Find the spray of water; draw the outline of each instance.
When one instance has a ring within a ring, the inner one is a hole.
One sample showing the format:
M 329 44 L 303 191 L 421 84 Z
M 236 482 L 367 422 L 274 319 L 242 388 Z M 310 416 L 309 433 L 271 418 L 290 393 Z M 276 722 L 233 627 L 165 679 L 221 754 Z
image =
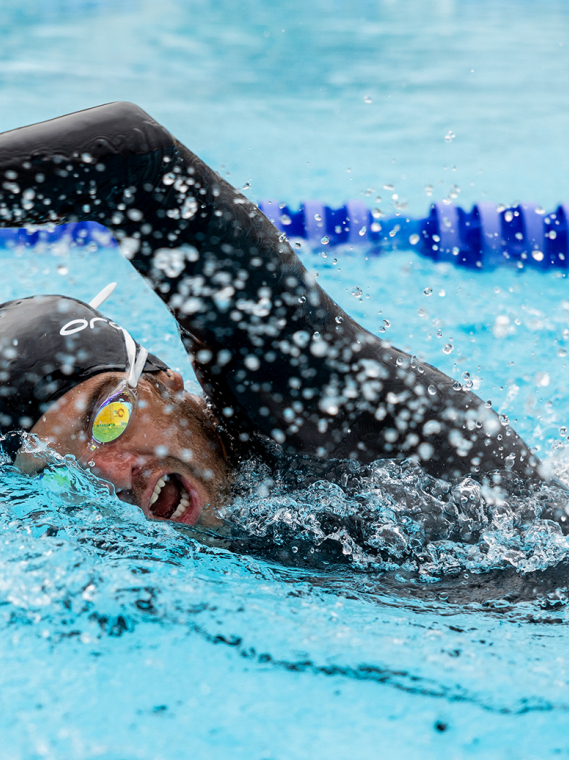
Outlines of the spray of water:
M 524 482 L 506 472 L 497 473 L 482 485 L 469 477 L 453 485 L 430 476 L 412 459 L 402 463 L 386 460 L 364 467 L 355 462 L 328 462 L 324 478 L 307 483 L 302 470 L 286 470 L 275 477 L 259 463 L 251 462 L 243 469 L 236 487 L 236 498 L 224 511 L 224 518 L 241 531 L 278 548 L 277 556 L 292 562 L 326 565 L 344 561 L 356 570 L 366 572 L 406 571 L 429 583 L 464 572 L 479 574 L 510 567 L 521 573 L 540 572 L 569 558 L 569 541 L 567 521 L 569 502 L 566 493 L 554 484 Z

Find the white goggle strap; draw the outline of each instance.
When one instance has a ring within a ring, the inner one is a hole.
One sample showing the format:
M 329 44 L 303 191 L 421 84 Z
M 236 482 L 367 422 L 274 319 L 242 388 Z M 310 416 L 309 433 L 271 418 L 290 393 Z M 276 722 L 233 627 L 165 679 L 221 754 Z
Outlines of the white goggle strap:
M 137 385 L 144 368 L 147 359 L 148 353 L 147 349 L 141 347 L 137 356 L 132 375 L 132 383 L 131 387 L 135 388 Z
M 128 361 L 127 371 L 128 375 L 127 380 L 127 385 L 132 389 L 136 388 L 141 375 L 148 355 L 148 351 L 141 347 L 137 357 L 136 343 L 126 329 L 121 328 L 124 334 Z
M 132 390 L 136 388 L 146 362 L 148 351 L 141 347 L 137 357 L 136 344 L 126 329 L 121 328 L 123 332 L 126 346 L 128 365 L 126 369 L 128 374 L 127 383 Z M 108 284 L 105 288 L 91 300 L 89 304 L 92 308 L 97 309 L 113 292 L 116 287 L 116 281 Z
M 112 282 L 104 288 L 89 302 L 89 306 L 90 306 L 94 309 L 98 309 L 101 304 L 112 294 L 115 289 L 117 284 L 116 282 Z

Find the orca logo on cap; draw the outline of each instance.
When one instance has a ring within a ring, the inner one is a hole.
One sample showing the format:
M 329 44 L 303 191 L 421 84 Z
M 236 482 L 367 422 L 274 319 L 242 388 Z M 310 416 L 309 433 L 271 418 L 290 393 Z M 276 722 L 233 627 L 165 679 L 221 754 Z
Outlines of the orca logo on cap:
M 120 331 L 122 328 L 112 321 L 99 317 L 94 317 L 89 321 L 83 318 L 72 320 L 64 325 L 61 329 L 59 333 L 62 336 L 66 336 L 74 334 L 88 328 L 93 329 L 94 325 L 97 321 L 103 322 Z

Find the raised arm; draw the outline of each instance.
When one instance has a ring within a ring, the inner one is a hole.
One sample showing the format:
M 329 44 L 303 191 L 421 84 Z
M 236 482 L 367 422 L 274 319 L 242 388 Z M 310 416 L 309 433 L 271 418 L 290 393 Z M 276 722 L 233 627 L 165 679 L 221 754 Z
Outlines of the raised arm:
M 536 464 L 523 442 L 471 393 L 455 387 L 449 378 L 368 333 L 339 308 L 309 276 L 288 244 L 260 210 L 215 173 L 136 105 L 116 102 L 0 135 L 0 223 L 5 226 L 50 222 L 59 223 L 90 219 L 106 225 L 121 243 L 123 251 L 175 314 L 198 376 L 220 419 L 224 421 L 237 451 L 246 450 L 259 432 L 272 438 L 290 452 L 371 461 L 378 458 L 416 456 L 431 473 L 446 478 L 508 466 L 526 475 L 534 472 Z

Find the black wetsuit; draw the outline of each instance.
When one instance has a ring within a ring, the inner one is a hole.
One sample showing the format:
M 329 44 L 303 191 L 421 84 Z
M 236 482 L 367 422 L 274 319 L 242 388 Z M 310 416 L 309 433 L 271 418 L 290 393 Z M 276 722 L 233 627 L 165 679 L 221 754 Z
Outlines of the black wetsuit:
M 138 271 L 147 277 L 178 320 L 183 341 L 215 415 L 222 422 L 234 460 L 255 450 L 262 455 L 268 448 L 258 443 L 265 437 L 274 440 L 287 453 L 327 459 L 355 459 L 364 464 L 383 458 L 417 458 L 431 475 L 448 479 L 472 474 L 478 477 L 495 469 L 509 469 L 525 477 L 536 476 L 538 463 L 522 440 L 473 394 L 434 368 L 419 361 L 366 331 L 344 312 L 308 275 L 286 240 L 253 203 L 239 193 L 136 105 L 116 102 L 0 135 L 0 226 L 12 227 L 30 223 L 96 220 L 111 230 Z

